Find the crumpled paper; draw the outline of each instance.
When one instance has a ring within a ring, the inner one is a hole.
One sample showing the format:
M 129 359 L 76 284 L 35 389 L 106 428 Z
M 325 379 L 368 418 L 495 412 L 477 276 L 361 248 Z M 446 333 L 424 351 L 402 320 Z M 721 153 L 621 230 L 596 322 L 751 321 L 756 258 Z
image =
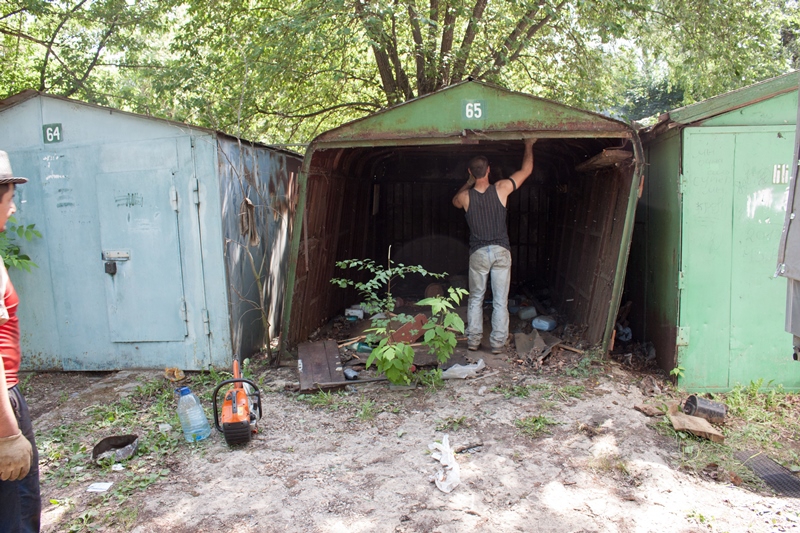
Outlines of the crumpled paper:
M 435 442 L 428 445 L 431 452 L 431 457 L 440 462 L 442 468 L 438 469 L 431 479 L 442 492 L 449 493 L 456 488 L 460 482 L 460 470 L 455 458 L 455 455 L 449 443 L 449 435 L 444 435 L 441 443 Z

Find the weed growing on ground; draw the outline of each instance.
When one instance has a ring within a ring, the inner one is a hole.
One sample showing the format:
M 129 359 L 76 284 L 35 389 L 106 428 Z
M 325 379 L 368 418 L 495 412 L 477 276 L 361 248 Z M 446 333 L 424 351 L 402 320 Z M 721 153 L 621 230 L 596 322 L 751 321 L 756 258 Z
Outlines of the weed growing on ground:
M 559 424 L 543 415 L 537 415 L 515 420 L 515 425 L 523 435 L 525 435 L 533 439 L 549 433 L 548 426 Z
M 737 450 L 749 450 L 766 453 L 771 458 L 789 468 L 798 468 L 798 450 L 792 446 L 800 434 L 800 427 L 797 408 L 800 404 L 800 395 L 785 393 L 780 387 L 763 391 L 763 380 L 758 380 L 746 385 L 737 385 L 729 393 L 716 395 L 713 400 L 725 403 L 729 408 L 725 426 L 721 428 L 725 436 L 725 443 L 715 443 L 682 431 L 675 431 L 667 416 L 654 425 L 660 433 L 676 440 L 681 452 L 679 461 L 681 469 L 725 482 L 740 478 L 743 484 L 752 489 L 765 489 L 764 483 L 750 470 L 732 456 Z
M 443 432 L 446 431 L 456 431 L 463 427 L 469 427 L 468 419 L 464 416 L 459 417 L 449 417 L 437 423 L 435 430 Z
M 329 391 L 320 391 L 312 394 L 300 394 L 297 396 L 297 400 L 305 402 L 314 407 L 321 408 L 326 408 L 332 411 L 338 410 L 342 405 L 342 394 Z
M 445 388 L 445 382 L 442 376 L 442 370 L 439 368 L 417 372 L 416 376 L 417 382 L 431 392 L 435 392 L 444 388 Z
M 373 420 L 376 414 L 375 402 L 369 399 L 362 399 L 358 406 L 357 411 L 357 416 L 360 420 L 364 421 Z
M 62 425 L 37 435 L 43 483 L 63 488 L 77 482 L 87 482 L 95 478 L 99 469 L 107 476 L 115 476 L 114 485 L 102 498 L 77 512 L 69 500 L 50 501 L 54 505 L 65 505 L 67 509 L 62 527 L 69 531 L 88 531 L 113 525 L 117 528 L 135 522 L 138 512 L 130 501 L 131 495 L 141 491 L 168 475 L 167 459 L 178 451 L 182 438 L 172 383 L 158 379 L 140 384 L 130 396 L 111 403 L 94 405 L 84 410 L 78 421 Z M 100 437 L 115 434 L 138 434 L 139 443 L 136 455 L 123 463 L 125 474 L 118 474 L 111 471 L 112 460 L 96 466 L 90 462 L 92 447 Z M 168 424 L 176 429 L 170 432 L 163 432 L 158 429 L 159 424 Z M 202 390 L 194 381 L 191 388 Z M 194 447 L 205 445 L 200 443 Z
M 600 455 L 592 459 L 589 465 L 590 468 L 598 472 L 605 473 L 619 473 L 625 478 L 631 478 L 631 473 L 628 467 L 627 461 L 615 454 L 611 454 L 609 455 Z
M 565 369 L 564 373 L 568 376 L 573 378 L 584 379 L 600 373 L 602 371 L 604 364 L 603 352 L 598 348 L 587 351 L 584 355 L 575 365 L 570 368 Z
M 549 392 L 542 396 L 545 398 L 556 398 L 565 401 L 571 398 L 575 398 L 580 399 L 585 391 L 585 387 L 577 385 L 567 385 L 562 387 L 558 387 L 555 391 Z
M 497 386 L 491 389 L 492 392 L 503 394 L 505 399 L 509 399 L 513 397 L 522 398 L 526 398 L 530 396 L 530 392 L 531 390 L 529 386 L 519 385 L 511 385 L 509 386 Z
M 31 381 L 34 377 L 36 373 L 30 372 L 32 373 L 28 373 L 20 375 L 20 378 L 17 386 L 19 390 L 22 394 L 24 396 L 28 394 L 28 387 Z

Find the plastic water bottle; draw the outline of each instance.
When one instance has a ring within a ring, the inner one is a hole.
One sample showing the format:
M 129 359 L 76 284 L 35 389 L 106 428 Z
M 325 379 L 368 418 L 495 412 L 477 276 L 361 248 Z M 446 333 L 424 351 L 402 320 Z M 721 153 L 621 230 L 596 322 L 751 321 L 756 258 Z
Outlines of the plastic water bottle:
M 207 438 L 211 432 L 210 426 L 199 400 L 190 390 L 189 387 L 182 387 L 177 391 L 180 395 L 178 402 L 178 413 L 185 438 L 187 442 L 195 442 Z

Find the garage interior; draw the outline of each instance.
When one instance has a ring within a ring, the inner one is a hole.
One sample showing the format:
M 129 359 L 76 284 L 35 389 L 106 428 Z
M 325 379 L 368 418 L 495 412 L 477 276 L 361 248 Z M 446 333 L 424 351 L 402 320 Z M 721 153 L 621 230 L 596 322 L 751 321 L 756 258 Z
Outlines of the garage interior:
M 514 140 L 470 136 L 443 144 L 415 144 L 392 141 L 384 146 L 310 147 L 306 201 L 303 208 L 303 229 L 300 235 L 288 341 L 291 346 L 306 340 L 312 332 L 360 300 L 357 292 L 332 286 L 330 278 L 359 275 L 357 271 L 344 271 L 335 267 L 336 260 L 369 258 L 385 266 L 390 245 L 392 261 L 408 265 L 420 265 L 429 271 L 467 277 L 469 232 L 463 211 L 452 206 L 451 199 L 467 178 L 467 162 L 478 154 L 489 158 L 491 183 L 518 171 L 523 157 L 523 135 L 540 137 L 534 148 L 534 172 L 508 200 L 508 228 L 513 262 L 511 295 L 522 285 L 537 291 L 545 290 L 560 319 L 583 328 L 584 339 L 591 344 L 601 343 L 609 329 L 609 313 L 615 313 L 619 302 L 612 302 L 618 268 L 624 269 L 628 251 L 622 236 L 631 211 L 630 200 L 635 169 L 634 148 L 628 134 L 618 132 L 593 132 L 584 137 L 565 137 L 565 132 L 519 133 Z

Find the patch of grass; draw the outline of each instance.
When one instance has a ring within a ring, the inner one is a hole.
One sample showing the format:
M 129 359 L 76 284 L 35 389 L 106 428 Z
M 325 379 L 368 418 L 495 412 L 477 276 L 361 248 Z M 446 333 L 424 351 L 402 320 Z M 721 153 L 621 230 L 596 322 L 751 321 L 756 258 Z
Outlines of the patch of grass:
M 563 401 L 565 401 L 571 398 L 575 398 L 580 399 L 585 391 L 585 387 L 577 385 L 565 385 L 567 386 L 559 387 L 554 391 L 553 391 L 544 395 L 545 398 L 557 398 Z
M 84 483 L 97 478 L 98 472 L 103 472 L 103 476 L 114 476 L 114 486 L 100 498 L 92 500 L 76 512 L 69 498 L 50 502 L 54 505 L 65 505 L 68 510 L 56 526 L 59 531 L 92 531 L 113 525 L 113 530 L 129 529 L 135 522 L 138 512 L 131 499 L 132 494 L 140 492 L 169 475 L 170 470 L 166 468 L 168 458 L 181 450 L 182 437 L 172 383 L 157 379 L 140 383 L 130 396 L 116 401 L 90 406 L 74 421 L 37 434 L 43 485 L 53 485 L 64 488 L 77 482 Z M 112 460 L 98 466 L 90 462 L 91 449 L 103 436 L 114 435 L 135 434 L 139 436 L 139 444 L 136 454 L 125 462 L 126 474 L 111 472 Z M 163 433 L 157 429 L 160 423 L 168 423 L 174 428 L 170 433 Z
M 493 392 L 503 394 L 505 399 L 509 399 L 513 397 L 522 398 L 526 398 L 530 396 L 531 387 L 523 385 L 511 385 L 509 386 L 497 386 L 491 389 Z
M 601 352 L 598 350 L 592 350 L 587 352 L 581 360 L 574 366 L 565 370 L 565 375 L 575 378 L 588 378 L 601 372 L 603 364 L 603 360 Z
M 731 481 L 730 472 L 740 479 L 744 485 L 752 489 L 764 489 L 764 484 L 751 470 L 732 457 L 735 449 L 732 449 L 728 442 L 723 444 L 713 442 L 684 431 L 675 431 L 666 415 L 654 426 L 659 433 L 675 440 L 679 446 L 678 467 L 682 470 L 707 478 L 713 473 L 725 472 L 729 474 L 717 480 L 727 483 Z
M 543 415 L 537 415 L 515 420 L 515 425 L 523 435 L 525 435 L 531 438 L 536 438 L 549 433 L 548 426 L 556 425 L 558 422 L 552 420 Z
M 359 404 L 357 410 L 356 416 L 362 421 L 366 421 L 374 419 L 376 412 L 375 402 L 369 399 L 363 399 Z
M 470 427 L 466 416 L 459 417 L 449 417 L 441 421 L 439 421 L 436 427 L 436 431 L 456 431 L 463 427 Z
M 342 398 L 340 393 L 334 393 L 330 391 L 321 391 L 311 394 L 301 394 L 297 396 L 297 399 L 307 403 L 314 407 L 323 407 L 329 410 L 338 410 L 342 404 Z

